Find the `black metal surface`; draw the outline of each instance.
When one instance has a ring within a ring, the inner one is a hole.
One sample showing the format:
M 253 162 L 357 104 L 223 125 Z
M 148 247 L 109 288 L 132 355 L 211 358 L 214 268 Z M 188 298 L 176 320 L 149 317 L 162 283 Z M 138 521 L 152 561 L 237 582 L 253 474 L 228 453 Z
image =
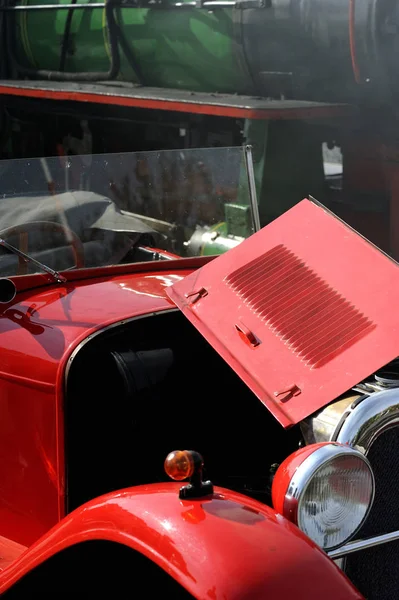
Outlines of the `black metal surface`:
M 395 427 L 380 436 L 373 445 L 368 456 L 374 472 L 376 483 L 376 494 L 374 504 L 370 514 L 364 526 L 356 537 L 361 539 L 394 531 L 399 529 L 398 479 L 399 475 L 399 427 Z M 368 600 L 396 600 L 399 596 L 399 542 L 394 542 L 347 556 L 345 570 L 348 576 Z
M 275 88 L 289 97 L 367 103 L 374 102 L 388 103 L 392 101 L 391 95 L 399 89 L 396 65 L 398 61 L 398 18 L 397 0 L 340 0 L 273 0 L 273 10 L 250 8 L 242 13 L 242 36 L 245 54 L 260 93 L 272 93 Z
M 8 76 L 7 56 L 6 35 L 6 16 L 1 11 L 2 8 L 5 4 L 5 0 L 0 0 L 0 78 L 4 78 Z M 0 121 L 0 129 L 1 127 L 1 119 Z

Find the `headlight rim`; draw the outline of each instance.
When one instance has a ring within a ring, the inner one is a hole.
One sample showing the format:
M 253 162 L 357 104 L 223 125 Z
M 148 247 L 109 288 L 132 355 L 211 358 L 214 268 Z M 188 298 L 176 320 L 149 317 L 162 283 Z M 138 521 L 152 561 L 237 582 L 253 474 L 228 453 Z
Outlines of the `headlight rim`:
M 273 493 L 273 505 L 283 516 L 295 524 L 301 531 L 307 535 L 300 525 L 299 511 L 300 501 L 304 496 L 308 487 L 319 470 L 325 467 L 340 456 L 353 456 L 361 459 L 368 469 L 371 476 L 372 491 L 370 501 L 363 517 L 359 524 L 347 538 L 336 545 L 322 548 L 326 553 L 339 548 L 355 537 L 369 516 L 375 497 L 375 477 L 370 463 L 365 455 L 356 448 L 336 442 L 324 442 L 310 445 L 291 455 L 280 466 L 284 473 L 277 484 L 280 488 L 279 492 Z M 305 454 L 304 458 L 296 465 L 295 454 L 299 456 Z M 291 459 L 294 465 L 291 473 L 286 463 Z M 283 497 L 281 488 L 285 479 L 286 485 Z

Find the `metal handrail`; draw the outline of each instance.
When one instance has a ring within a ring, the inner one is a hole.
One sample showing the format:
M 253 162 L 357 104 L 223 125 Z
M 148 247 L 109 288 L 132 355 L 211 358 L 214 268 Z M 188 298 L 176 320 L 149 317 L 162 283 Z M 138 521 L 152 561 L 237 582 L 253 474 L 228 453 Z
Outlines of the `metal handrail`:
M 24 5 L 4 6 L 0 7 L 0 12 L 26 11 L 53 10 L 85 10 L 103 9 L 107 6 L 105 2 L 91 3 L 71 4 L 54 4 Z M 234 7 L 244 4 L 238 0 L 205 0 L 201 2 L 175 2 L 150 6 L 154 9 L 179 8 L 203 8 Z M 150 7 L 144 3 L 131 4 L 121 5 L 120 8 L 139 8 Z M 245 0 L 245 4 L 249 4 L 259 6 L 259 0 Z

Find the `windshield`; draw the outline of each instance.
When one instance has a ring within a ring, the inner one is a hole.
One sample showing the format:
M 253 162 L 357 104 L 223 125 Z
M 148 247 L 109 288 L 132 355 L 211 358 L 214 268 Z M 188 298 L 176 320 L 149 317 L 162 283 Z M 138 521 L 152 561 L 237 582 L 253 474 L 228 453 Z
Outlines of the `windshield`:
M 195 256 L 207 254 L 219 254 L 238 244 L 254 232 L 258 216 L 254 215 L 255 198 L 251 202 L 248 166 L 251 155 L 241 147 L 70 156 L 0 161 L 0 238 L 56 271 L 173 258 L 177 256 Z M 4 248 L 0 248 L 0 276 L 22 275 L 40 271 L 37 265 L 25 262 Z

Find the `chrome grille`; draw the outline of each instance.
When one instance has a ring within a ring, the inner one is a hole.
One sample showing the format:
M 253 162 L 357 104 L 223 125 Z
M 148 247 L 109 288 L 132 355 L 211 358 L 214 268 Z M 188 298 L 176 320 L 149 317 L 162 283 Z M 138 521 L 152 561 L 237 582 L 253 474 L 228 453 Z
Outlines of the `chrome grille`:
M 399 530 L 399 497 L 398 493 L 399 469 L 399 428 L 397 426 L 380 435 L 373 444 L 368 453 L 368 457 L 373 468 L 376 485 L 376 492 L 374 504 L 369 516 L 362 529 L 356 537 L 361 539 Z M 399 541 L 386 544 L 350 555 L 346 558 L 345 571 L 348 576 L 365 597 L 369 600 L 393 600 L 399 597 Z

